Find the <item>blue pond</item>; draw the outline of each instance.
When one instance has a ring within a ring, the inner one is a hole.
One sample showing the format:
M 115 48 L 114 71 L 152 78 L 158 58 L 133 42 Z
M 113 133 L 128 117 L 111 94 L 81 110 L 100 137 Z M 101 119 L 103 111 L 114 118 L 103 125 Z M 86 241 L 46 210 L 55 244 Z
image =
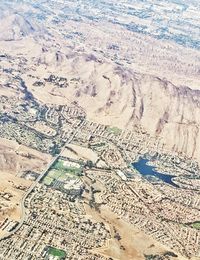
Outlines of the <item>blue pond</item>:
M 132 163 L 132 165 L 141 175 L 145 177 L 152 176 L 153 176 L 163 181 L 164 182 L 169 184 L 177 188 L 179 187 L 179 186 L 175 184 L 172 180 L 175 176 L 167 174 L 160 173 L 157 171 L 155 166 L 151 166 L 147 164 L 150 161 L 147 159 L 143 159 L 145 158 L 140 157 L 138 161 L 134 163 Z

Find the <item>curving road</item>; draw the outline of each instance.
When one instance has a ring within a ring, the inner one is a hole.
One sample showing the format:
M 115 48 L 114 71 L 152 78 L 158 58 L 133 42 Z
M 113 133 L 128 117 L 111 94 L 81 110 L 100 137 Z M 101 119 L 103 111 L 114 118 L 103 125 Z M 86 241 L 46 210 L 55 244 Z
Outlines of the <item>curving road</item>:
M 79 130 L 80 129 L 84 122 L 83 120 L 78 127 L 76 129 L 72 135 L 65 144 L 63 148 L 59 154 L 51 160 L 51 161 L 38 177 L 34 183 L 32 184 L 24 195 L 21 201 L 20 202 L 21 212 L 22 212 L 21 216 L 22 216 L 20 221 L 19 223 L 12 231 L 5 235 L 1 237 L 0 236 L 0 241 L 5 239 L 11 236 L 19 230 L 23 224 L 26 217 L 26 214 L 25 201 L 28 196 L 33 190 L 39 182 L 45 175 L 48 172 L 51 167 L 60 156 L 62 156 L 63 151 L 64 152 L 66 144 L 68 144 L 72 141 L 76 134 Z

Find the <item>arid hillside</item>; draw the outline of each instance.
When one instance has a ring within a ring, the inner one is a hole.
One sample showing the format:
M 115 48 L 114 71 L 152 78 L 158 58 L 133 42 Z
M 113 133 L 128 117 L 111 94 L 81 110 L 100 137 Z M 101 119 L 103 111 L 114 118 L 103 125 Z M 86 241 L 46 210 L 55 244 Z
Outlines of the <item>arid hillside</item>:
M 81 54 L 73 53 L 69 54 L 59 53 L 55 54 L 47 52 L 42 54 L 42 59 L 38 57 L 38 66 L 36 70 L 31 72 L 36 76 L 40 75 L 42 82 L 52 74 L 57 74 L 68 79 L 68 86 L 61 88 L 48 82 L 40 87 L 34 87 L 34 79 L 24 76 L 24 79 L 27 83 L 28 88 L 37 99 L 44 103 L 65 104 L 70 102 L 74 102 L 85 109 L 89 118 L 103 124 L 116 126 L 120 128 L 131 128 L 137 124 L 141 125 L 144 130 L 153 135 L 159 136 L 163 138 L 163 142 L 167 149 L 184 153 L 188 156 L 200 160 L 200 149 L 197 144 L 200 140 L 199 128 L 200 124 L 199 114 L 200 110 L 200 90 L 193 90 L 188 87 L 175 85 L 169 81 L 150 75 L 137 73 L 130 69 L 125 69 L 115 64 L 100 60 L 92 55 Z M 49 63 L 52 58 L 54 63 Z M 52 66 L 55 62 L 58 66 Z M 45 65 L 47 69 L 43 69 Z
M 19 177 L 20 176 L 25 172 L 28 171 L 34 171 L 40 173 L 45 167 L 47 163 L 51 160 L 51 156 L 49 155 L 43 154 L 35 150 L 29 148 L 25 146 L 17 144 L 17 142 L 10 141 L 2 138 L 0 138 L 0 169 L 1 171 L 9 173 Z
M 163 138 L 163 143 L 167 149 L 184 153 L 188 156 L 195 158 L 200 162 L 200 149 L 197 144 L 200 140 L 199 128 L 200 124 L 199 114 L 200 106 L 199 73 L 200 69 L 198 45 L 194 40 L 195 28 L 189 36 L 182 41 L 174 36 L 168 39 L 165 35 L 161 35 L 165 41 L 160 39 L 153 34 L 152 35 L 137 31 L 133 25 L 127 27 L 122 21 L 117 23 L 108 19 L 109 27 L 100 18 L 99 22 L 83 15 L 86 5 L 82 6 L 83 10 L 79 11 L 79 19 L 69 15 L 71 9 L 72 14 L 76 4 L 69 6 L 67 1 L 65 8 L 56 3 L 48 5 L 46 1 L 41 5 L 33 5 L 30 0 L 26 3 L 16 6 L 9 2 L 9 9 L 5 6 L 1 9 L 0 42 L 1 63 L 2 75 L 10 79 L 20 77 L 23 81 L 27 89 L 35 99 L 43 103 L 62 105 L 74 102 L 85 109 L 89 118 L 104 124 L 117 126 L 121 128 L 132 128 L 136 123 L 149 133 Z M 51 75 L 67 80 L 65 85 L 57 84 Z M 8 87 L 4 81 L 1 86 L 3 95 Z M 16 86 L 12 85 L 13 89 L 18 93 Z M 145 23 L 145 19 L 140 18 L 140 22 Z M 64 10 L 68 13 L 64 16 Z M 114 9 L 118 10 L 118 5 Z

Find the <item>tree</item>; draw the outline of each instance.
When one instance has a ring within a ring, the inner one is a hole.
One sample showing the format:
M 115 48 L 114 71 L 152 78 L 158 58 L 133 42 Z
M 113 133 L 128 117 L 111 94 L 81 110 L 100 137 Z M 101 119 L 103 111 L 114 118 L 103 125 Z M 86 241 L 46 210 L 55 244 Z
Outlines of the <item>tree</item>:
M 87 160 L 86 162 L 86 166 L 90 168 L 94 167 L 94 165 L 92 161 L 91 160 Z

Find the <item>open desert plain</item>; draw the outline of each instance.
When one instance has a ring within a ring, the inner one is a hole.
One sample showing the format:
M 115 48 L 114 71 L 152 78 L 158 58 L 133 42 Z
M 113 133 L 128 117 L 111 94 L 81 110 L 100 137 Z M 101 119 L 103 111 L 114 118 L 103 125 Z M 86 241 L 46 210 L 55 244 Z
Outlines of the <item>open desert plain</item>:
M 200 2 L 195 0 L 45 0 L 0 0 L 0 260 L 181 260 L 200 260 Z

